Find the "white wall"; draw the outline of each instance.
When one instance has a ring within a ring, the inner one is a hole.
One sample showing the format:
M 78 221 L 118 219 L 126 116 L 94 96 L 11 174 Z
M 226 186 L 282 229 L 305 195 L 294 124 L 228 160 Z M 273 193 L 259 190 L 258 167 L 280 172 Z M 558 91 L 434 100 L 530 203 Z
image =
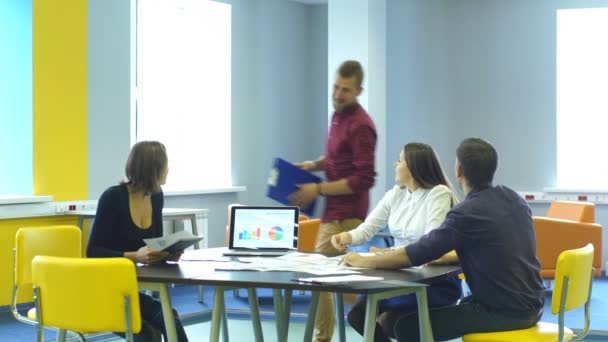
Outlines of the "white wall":
M 327 84 L 332 86 L 329 90 L 332 91 L 336 71 L 340 64 L 346 60 L 356 60 L 360 62 L 364 70 L 363 91 L 358 100 L 373 119 L 378 137 L 375 154 L 375 166 L 376 172 L 375 183 L 370 192 L 370 210 L 378 203 L 385 193 L 387 172 L 384 167 L 386 163 L 386 134 L 387 112 L 386 76 L 387 72 L 386 57 L 386 13 L 387 9 L 386 0 L 331 0 L 328 5 L 328 58 Z M 329 121 L 334 107 L 328 109 Z
M 387 110 L 388 114 L 387 127 L 387 156 L 386 169 L 392 180 L 394 176 L 394 163 L 403 147 L 407 142 L 422 142 L 431 144 L 439 153 L 445 170 L 449 176 L 453 173 L 454 144 L 450 138 L 455 119 L 451 114 L 452 102 L 452 90 L 449 77 L 451 52 L 448 47 L 449 41 L 449 29 L 450 1 L 390 0 L 388 4 L 387 33 Z
M 560 8 L 608 6 L 608 1 L 496 0 L 430 0 L 388 0 L 388 96 L 389 116 L 387 142 L 388 156 L 396 156 L 400 147 L 407 141 L 418 140 L 432 144 L 438 151 L 448 174 L 453 175 L 455 148 L 462 139 L 471 136 L 479 136 L 492 142 L 499 152 L 499 166 L 495 183 L 508 185 L 514 189 L 540 191 L 544 188 L 555 186 L 556 174 L 556 116 L 555 112 L 556 10 Z M 598 223 L 608 226 L 608 208 L 600 205 L 597 209 L 596 218 Z M 546 205 L 535 205 L 531 206 L 536 215 L 545 215 Z M 608 257 L 608 248 L 604 248 L 604 258 Z
M 266 181 L 272 158 L 279 156 L 295 161 L 313 158 L 321 154 L 325 135 L 326 123 L 327 93 L 326 76 L 327 36 L 327 9 L 324 5 L 310 6 L 283 0 L 235 0 L 222 2 L 232 3 L 233 19 L 233 101 L 233 178 L 236 185 L 246 186 L 248 192 L 192 196 L 166 197 L 165 207 L 209 208 L 209 246 L 224 246 L 224 229 L 226 222 L 226 206 L 230 203 L 266 204 L 271 202 L 265 198 Z M 124 173 L 124 165 L 130 145 L 129 51 L 130 3 L 123 0 L 89 0 L 89 109 L 89 198 L 96 199 L 105 188 L 118 182 Z

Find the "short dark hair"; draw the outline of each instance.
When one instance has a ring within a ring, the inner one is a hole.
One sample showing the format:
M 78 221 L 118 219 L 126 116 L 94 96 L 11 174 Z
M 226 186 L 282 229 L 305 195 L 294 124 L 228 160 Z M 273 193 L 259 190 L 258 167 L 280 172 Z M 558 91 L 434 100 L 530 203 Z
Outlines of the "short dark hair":
M 356 83 L 359 88 L 361 88 L 363 81 L 364 76 L 363 69 L 361 65 L 358 61 L 352 60 L 347 60 L 341 64 L 338 70 L 338 74 L 340 77 L 347 78 L 355 77 Z
M 416 183 L 422 188 L 429 189 L 437 185 L 446 185 L 452 192 L 454 205 L 458 200 L 458 199 L 454 190 L 443 170 L 440 162 L 435 151 L 429 144 L 415 142 L 404 145 L 403 152 L 407 167 Z
M 467 138 L 462 141 L 457 149 L 457 157 L 463 170 L 464 176 L 468 183 L 472 188 L 488 186 L 492 185 L 494 175 L 497 168 L 498 160 L 498 154 L 491 144 L 479 138 Z
M 147 194 L 160 192 L 160 188 L 159 181 L 162 173 L 167 166 L 168 160 L 165 146 L 161 143 L 156 141 L 140 141 L 134 145 L 131 149 L 126 163 L 125 170 L 127 181 L 122 183 L 131 186 L 135 191 Z

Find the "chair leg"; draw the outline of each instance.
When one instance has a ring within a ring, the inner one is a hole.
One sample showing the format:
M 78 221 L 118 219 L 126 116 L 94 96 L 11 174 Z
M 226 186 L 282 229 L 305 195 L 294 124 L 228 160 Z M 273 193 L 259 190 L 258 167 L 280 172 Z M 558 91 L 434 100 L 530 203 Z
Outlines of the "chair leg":
M 55 339 L 59 342 L 66 342 L 66 330 L 64 329 L 57 329 L 57 339 Z

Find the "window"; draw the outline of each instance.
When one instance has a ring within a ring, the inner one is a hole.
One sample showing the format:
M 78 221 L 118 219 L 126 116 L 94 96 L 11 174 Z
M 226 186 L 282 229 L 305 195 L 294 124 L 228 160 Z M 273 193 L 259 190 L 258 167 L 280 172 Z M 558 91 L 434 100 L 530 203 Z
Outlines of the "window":
M 589 8 L 585 9 L 557 10 L 557 85 L 556 89 L 557 109 L 557 188 L 595 189 L 608 190 L 608 158 L 606 154 L 608 147 L 608 137 L 606 129 L 608 125 L 608 43 L 608 8 Z
M 0 111 L 0 153 L 2 160 L 0 168 L 0 195 L 33 195 L 33 159 L 32 104 L 33 99 L 32 80 L 32 1 L 14 0 L 0 1 L 0 67 L 0 103 L 2 107 Z
M 232 187 L 231 172 L 231 8 L 229 4 L 200 0 L 141 0 L 137 2 L 136 104 L 134 141 L 157 140 L 165 144 L 168 151 L 170 171 L 164 191 L 196 190 Z

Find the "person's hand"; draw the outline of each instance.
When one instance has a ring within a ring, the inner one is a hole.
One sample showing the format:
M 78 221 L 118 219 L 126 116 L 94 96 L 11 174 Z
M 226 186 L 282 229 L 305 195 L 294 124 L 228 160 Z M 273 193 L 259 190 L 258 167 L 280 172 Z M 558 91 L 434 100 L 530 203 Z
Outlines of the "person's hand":
M 319 194 L 318 191 L 318 187 L 317 183 L 307 183 L 303 184 L 298 184 L 299 190 L 296 191 L 289 196 L 290 203 L 301 208 L 305 208 L 313 201 L 317 198 Z
M 177 252 L 169 253 L 165 259 L 167 261 L 172 261 L 176 262 L 179 261 L 179 260 L 183 254 L 183 251 L 181 251 Z
M 359 253 L 353 252 L 349 252 L 351 253 L 346 254 L 340 262 L 339 264 L 342 265 L 346 266 L 363 267 L 363 258 Z
M 168 256 L 169 252 L 159 251 L 155 251 L 147 246 L 143 246 L 136 252 L 134 260 L 135 262 L 148 264 L 157 263 L 163 260 Z
M 316 168 L 316 163 L 313 161 L 303 161 L 305 162 L 295 163 L 294 165 L 306 171 L 314 171 Z
M 343 233 L 336 234 L 331 237 L 331 243 L 333 247 L 337 250 L 341 252 L 345 251 L 348 246 L 352 243 L 352 239 L 351 235 L 347 232 L 343 232 Z

